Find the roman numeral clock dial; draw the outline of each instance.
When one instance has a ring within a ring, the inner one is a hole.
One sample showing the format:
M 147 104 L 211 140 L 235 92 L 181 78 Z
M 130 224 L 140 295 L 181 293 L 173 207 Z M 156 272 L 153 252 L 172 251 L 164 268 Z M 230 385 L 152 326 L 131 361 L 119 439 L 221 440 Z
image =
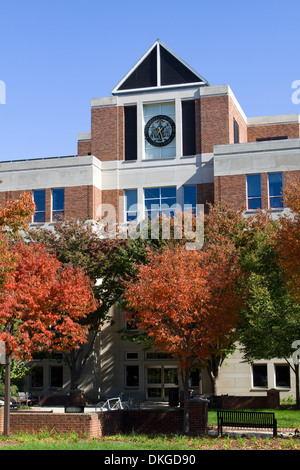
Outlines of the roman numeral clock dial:
M 146 123 L 145 128 L 145 137 L 148 142 L 152 145 L 156 147 L 162 147 L 168 145 L 174 139 L 175 135 L 175 124 L 173 120 L 169 116 L 163 115 L 158 115 L 153 117 Z

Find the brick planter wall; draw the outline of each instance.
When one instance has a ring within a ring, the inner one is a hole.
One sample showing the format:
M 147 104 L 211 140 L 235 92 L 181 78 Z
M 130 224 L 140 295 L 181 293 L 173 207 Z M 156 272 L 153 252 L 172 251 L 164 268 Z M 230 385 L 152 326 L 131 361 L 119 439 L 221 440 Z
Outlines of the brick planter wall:
M 221 396 L 221 408 L 226 409 L 279 409 L 280 405 L 280 396 L 279 391 L 275 390 L 268 390 L 266 396 Z
M 10 433 L 27 432 L 54 431 L 60 434 L 75 432 L 80 437 L 92 438 L 101 435 L 100 426 L 97 413 L 50 413 L 23 411 L 16 411 L 11 413 L 10 418 Z
M 97 437 L 119 433 L 128 433 L 132 431 L 148 434 L 155 433 L 180 433 L 183 429 L 183 409 L 164 409 L 119 410 L 94 413 L 49 413 L 37 411 L 16 411 L 11 413 L 10 418 L 10 429 L 11 433 L 26 432 L 54 431 L 58 433 L 69 433 L 73 431 L 79 436 L 88 438 Z M 190 434 L 197 434 L 206 432 L 207 428 L 207 403 L 190 400 Z M 3 429 L 3 425 L 1 428 L 1 410 L 0 412 L 0 433 Z

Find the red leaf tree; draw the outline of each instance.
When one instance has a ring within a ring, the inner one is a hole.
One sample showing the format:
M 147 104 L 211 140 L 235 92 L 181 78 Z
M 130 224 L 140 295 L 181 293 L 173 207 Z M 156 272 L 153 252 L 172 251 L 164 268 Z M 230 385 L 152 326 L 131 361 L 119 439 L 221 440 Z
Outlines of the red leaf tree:
M 179 245 L 165 248 L 160 252 L 149 251 L 147 264 L 139 267 L 136 279 L 127 281 L 124 298 L 127 305 L 126 315 L 128 320 L 135 319 L 139 328 L 144 329 L 156 348 L 161 351 L 169 353 L 179 361 L 184 392 L 184 432 L 188 432 L 189 426 L 188 403 L 188 384 L 191 367 L 201 360 L 206 360 L 211 353 L 211 347 L 224 339 L 237 324 L 242 297 L 237 294 L 237 281 L 240 275 L 238 259 L 235 248 L 229 242 L 221 246 L 216 246 L 210 251 L 186 250 L 184 246 Z
M 5 341 L 7 354 L 29 360 L 35 352 L 45 350 L 68 351 L 87 341 L 87 328 L 81 324 L 81 320 L 89 313 L 96 309 L 96 305 L 89 280 L 82 270 L 64 266 L 52 255 L 48 254 L 42 245 L 35 243 L 28 246 L 20 242 L 14 246 L 15 262 L 14 268 L 7 277 L 0 292 L 0 340 Z
M 46 350 L 66 351 L 77 347 L 87 340 L 87 329 L 82 323 L 82 319 L 89 313 L 96 309 L 96 303 L 89 278 L 85 276 L 82 270 L 63 266 L 55 257 L 46 252 L 42 244 L 35 243 L 28 245 L 16 240 L 19 230 L 26 228 L 26 222 L 33 213 L 35 207 L 30 194 L 26 193 L 17 201 L 9 202 L 0 212 L 0 338 L 5 344 L 6 352 L 5 408 L 4 433 L 9 434 L 10 371 L 11 356 L 29 360 L 35 352 Z

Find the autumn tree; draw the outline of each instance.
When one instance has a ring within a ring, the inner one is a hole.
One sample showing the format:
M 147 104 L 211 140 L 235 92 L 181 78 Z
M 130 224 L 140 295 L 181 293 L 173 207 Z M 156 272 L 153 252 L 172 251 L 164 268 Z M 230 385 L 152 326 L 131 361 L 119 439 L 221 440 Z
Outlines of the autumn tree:
M 116 231 L 113 236 L 103 231 L 101 222 L 93 222 L 76 219 L 66 219 L 60 223 L 55 225 L 55 229 L 36 228 L 26 231 L 25 238 L 28 243 L 38 242 L 43 244 L 49 253 L 53 254 L 65 266 L 81 267 L 90 279 L 92 284 L 95 298 L 99 300 L 97 308 L 81 321 L 87 326 L 89 333 L 89 341 L 81 347 L 65 353 L 63 358 L 70 368 L 71 388 L 77 388 L 86 365 L 93 351 L 95 340 L 105 321 L 110 321 L 111 309 L 121 298 L 124 291 L 122 280 L 127 276 L 135 276 L 136 265 L 147 262 L 147 246 L 156 249 L 170 241 L 162 238 L 162 223 L 160 222 L 159 237 L 151 239 L 151 224 L 146 224 L 143 230 L 139 232 L 137 237 L 132 238 Z
M 287 207 L 289 212 L 279 218 L 280 228 L 274 238 L 274 247 L 277 253 L 278 253 L 279 261 L 284 273 L 283 280 L 297 303 L 300 303 L 300 176 L 295 176 L 294 178 L 290 178 L 283 191 L 283 195 L 285 207 Z
M 125 283 L 125 289 L 124 298 L 127 303 L 126 315 L 129 320 L 133 318 L 137 322 L 137 326 L 145 331 L 157 349 L 170 354 L 179 362 L 184 390 L 184 432 L 188 432 L 189 426 L 188 403 L 188 385 L 191 368 L 202 360 L 206 360 L 211 353 L 211 349 L 218 341 L 222 342 L 232 329 L 236 327 L 241 300 L 241 296 L 237 295 L 236 283 L 240 273 L 237 259 L 233 246 L 227 243 L 226 247 L 217 247 L 210 253 L 197 250 L 187 251 L 184 245 L 165 246 L 161 251 L 149 250 L 147 264 L 139 266 L 136 278 Z
M 26 229 L 26 220 L 33 212 L 34 208 L 31 196 L 26 194 L 18 201 L 9 204 L 0 212 L 0 219 L 3 223 L 0 248 L 1 283 L 0 294 L 0 340 L 6 345 L 6 372 L 5 421 L 6 433 L 9 433 L 9 390 L 11 357 L 29 360 L 36 351 L 47 350 L 65 351 L 75 348 L 80 344 L 86 341 L 86 327 L 79 321 L 96 308 L 96 304 L 89 280 L 82 270 L 63 266 L 54 255 L 50 255 L 41 244 L 37 243 L 27 245 L 18 238 L 18 228 Z

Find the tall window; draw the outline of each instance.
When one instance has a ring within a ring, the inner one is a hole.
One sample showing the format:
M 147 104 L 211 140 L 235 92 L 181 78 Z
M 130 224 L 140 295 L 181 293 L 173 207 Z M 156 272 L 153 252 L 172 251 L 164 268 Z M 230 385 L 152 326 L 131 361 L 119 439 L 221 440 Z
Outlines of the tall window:
M 53 189 L 52 192 L 52 219 L 53 221 L 62 220 L 64 216 L 65 197 L 64 192 L 64 188 L 61 188 L 57 189 Z
M 271 173 L 268 175 L 269 191 L 269 207 L 272 208 L 282 208 L 283 206 L 282 194 L 283 181 L 283 177 L 282 173 Z
M 126 366 L 126 387 L 138 387 L 139 385 L 139 366 L 137 365 L 129 365 L 131 366 Z
M 194 186 L 185 186 L 183 187 L 183 191 L 184 211 L 192 210 L 193 214 L 197 215 L 196 214 L 197 196 L 197 189 L 196 185 L 192 185 Z
M 137 158 L 137 106 L 124 106 L 125 130 L 125 160 L 136 160 Z
M 284 364 L 276 364 L 275 367 L 275 371 L 276 387 L 284 387 L 289 388 L 290 386 L 290 368 L 288 365 Z
M 183 156 L 195 155 L 196 151 L 196 141 L 195 118 L 195 101 L 182 101 L 182 125 L 183 147 Z
M 247 191 L 248 209 L 260 209 L 261 207 L 261 176 L 258 174 L 250 174 L 252 175 L 247 175 Z
M 33 193 L 33 200 L 36 206 L 33 219 L 34 222 L 45 222 L 45 190 L 34 190 Z
M 137 217 L 137 192 L 136 188 L 131 190 L 125 190 L 125 220 L 129 222 L 135 220 Z
M 175 206 L 176 202 L 176 187 L 161 187 L 156 188 L 150 188 L 144 189 L 145 207 L 145 216 L 150 218 L 155 218 L 159 215 L 164 214 L 168 216 L 174 215 Z
M 234 143 L 238 143 L 240 142 L 239 131 L 239 126 L 236 120 L 234 119 L 233 118 L 234 134 Z
M 157 115 L 167 115 L 175 122 L 175 102 L 168 102 L 166 103 L 160 103 L 152 105 L 144 105 L 144 125 L 153 117 Z M 145 158 L 148 159 L 167 158 L 176 156 L 176 139 L 174 138 L 167 146 L 158 147 L 152 146 L 145 138 Z
M 267 367 L 267 365 L 265 364 L 257 364 L 252 366 L 253 387 L 268 387 Z

